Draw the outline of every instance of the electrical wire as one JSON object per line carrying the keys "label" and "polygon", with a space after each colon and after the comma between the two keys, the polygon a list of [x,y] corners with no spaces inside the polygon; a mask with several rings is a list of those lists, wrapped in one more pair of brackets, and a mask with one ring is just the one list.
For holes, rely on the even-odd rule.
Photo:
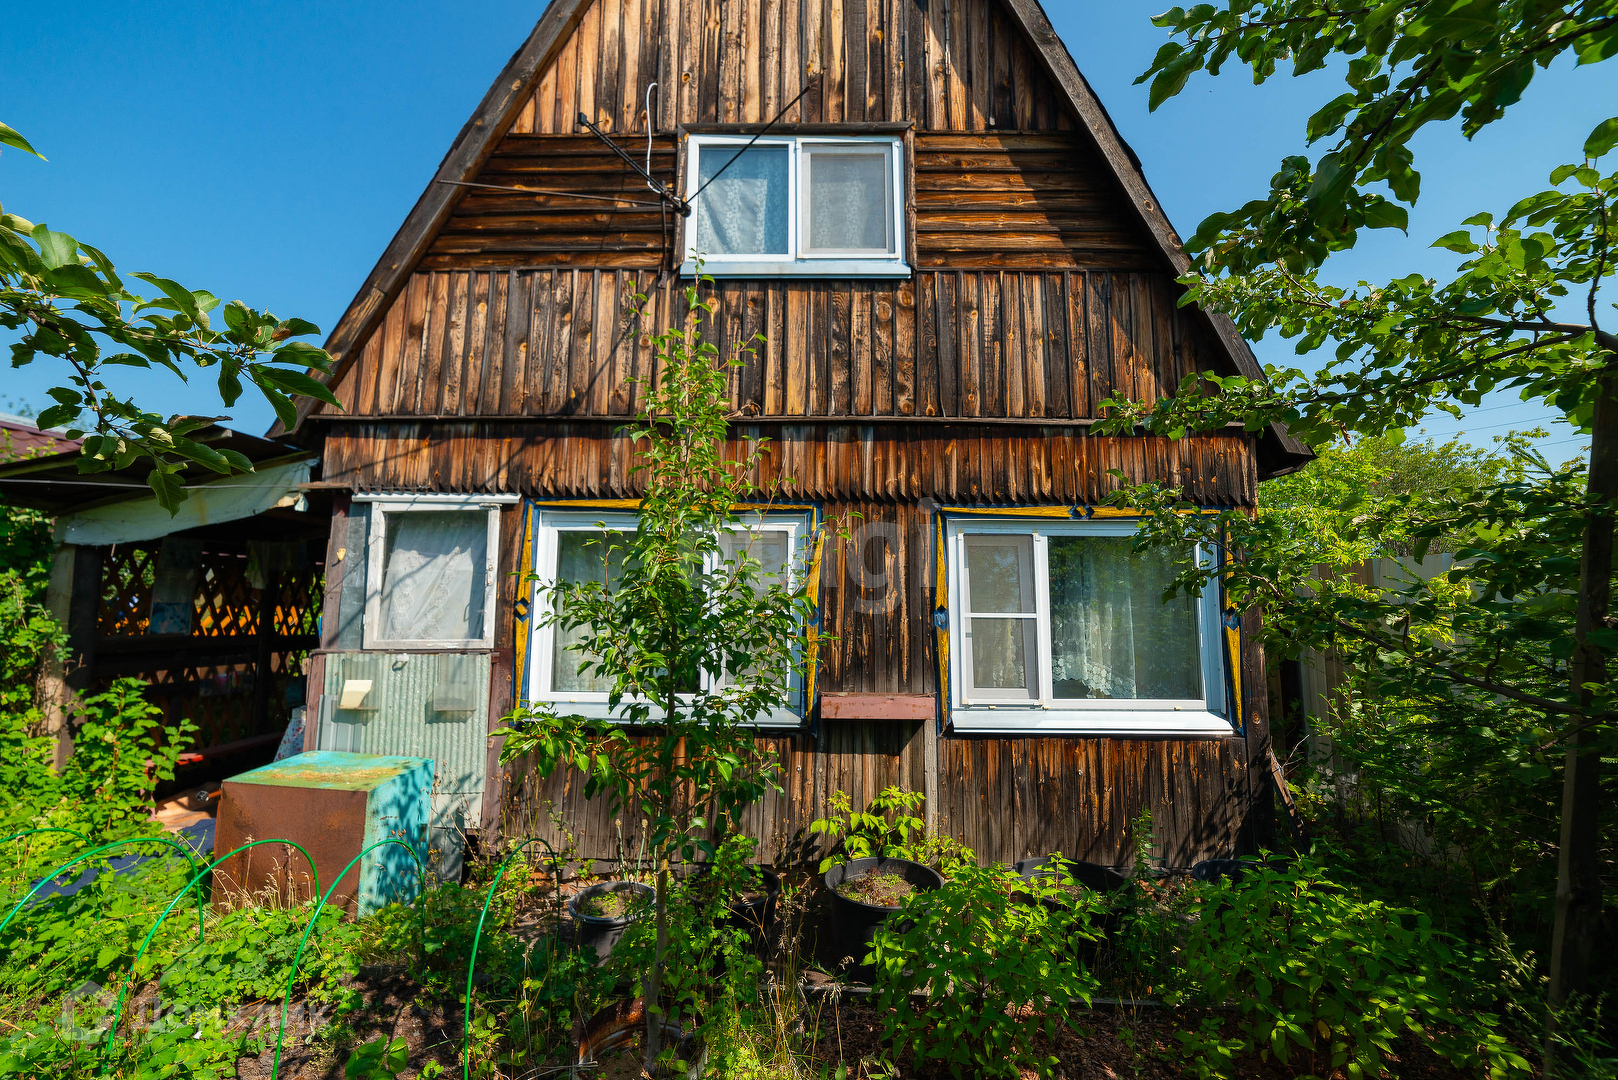
{"label": "electrical wire", "polygon": [[750,149],[793,107],[812,90],[817,88],[817,84],[812,81],[790,102],[745,145],[694,193],[686,202],[692,206],[705,190],[721,177],[725,171]]}

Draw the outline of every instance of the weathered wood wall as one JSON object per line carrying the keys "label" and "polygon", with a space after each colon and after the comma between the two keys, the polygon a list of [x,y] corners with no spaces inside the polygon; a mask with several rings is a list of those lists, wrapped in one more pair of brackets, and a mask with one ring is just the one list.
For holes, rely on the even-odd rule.
{"label": "weathered wood wall", "polygon": [[596,0],[585,12],[514,125],[514,133],[571,133],[581,112],[606,131],[645,132],[648,84],[658,82],[655,131],[702,123],[763,123],[781,114],[784,123],[847,123],[910,120],[926,130],[1073,129],[1045,66],[996,0]]}
{"label": "weathered wood wall", "polygon": [[[988,426],[908,427],[883,425],[747,425],[730,451],[737,456],[762,432],[776,437],[754,478],[790,499],[813,499],[852,535],[826,544],[819,601],[827,640],[820,652],[819,689],[829,693],[931,695],[940,690],[930,613],[935,602],[931,503],[1094,503],[1113,482],[1106,470],[1119,467],[1130,480],[1160,479],[1185,484],[1196,499],[1212,504],[1248,505],[1257,485],[1250,442],[1240,435],[1192,437],[1178,442],[1142,438],[1106,439],[1060,430],[1039,430],[1041,439]],[[1143,806],[1153,808],[1164,858],[1179,865],[1232,849],[1253,811],[1245,765],[1265,727],[1249,693],[1247,736],[1216,740],[943,737],[938,743],[939,825],[988,858],[1014,859],[1058,849],[1107,863],[1131,850],[1130,824]],[[606,421],[398,422],[357,420],[334,426],[327,438],[326,476],[365,491],[502,491],[557,498],[623,498],[639,492],[629,470],[633,446]],[[858,806],[890,782],[922,791],[926,753],[923,722],[820,721],[816,732],[763,739],[779,757],[786,793],[768,798],[746,821],[771,855],[824,810],[831,791],[847,791]],[[614,858],[620,829],[600,804],[586,804],[579,776],[567,772],[541,783],[519,767],[510,772],[501,807],[489,816],[511,829],[562,842],[549,810],[558,810],[586,857]],[[515,507],[503,515],[501,611],[514,609],[521,514]],[[515,620],[502,619],[497,630],[496,716],[512,700]],[[1263,696],[1255,645],[1248,644],[1244,682]],[[633,851],[636,826],[632,813],[621,829]]]}
{"label": "weathered wood wall", "polygon": [[[1168,276],[1138,272],[940,271],[899,282],[723,280],[712,287],[720,308],[705,334],[727,357],[752,344],[732,378],[731,403],[744,416],[1093,418],[1105,398],[1118,394],[1149,401],[1173,390],[1188,373],[1225,367],[1196,313],[1177,307]],[[530,415],[628,417],[637,412],[641,382],[658,374],[648,334],[685,317],[683,291],[670,279],[632,270],[551,270],[418,272],[337,390],[347,416],[493,417]]]}
{"label": "weathered wood wall", "polygon": [[[1095,739],[947,737],[941,740],[939,832],[963,840],[984,861],[1009,862],[1056,852],[1103,864],[1127,863],[1134,844],[1136,819],[1144,808],[1152,811],[1153,857],[1178,867],[1234,852],[1244,832],[1253,828],[1242,739],[1199,741]],[[823,722],[816,737],[805,734],[759,738],[758,744],[776,764],[782,791],[770,793],[743,816],[742,830],[760,840],[763,859],[778,863],[807,838],[809,822],[828,813],[830,796],[841,790],[860,808],[886,786],[923,791],[925,743],[921,722]],[[544,781],[520,767],[510,771],[500,824],[511,835],[539,835],[559,848],[576,845],[582,858],[618,859],[620,835],[629,858],[635,855],[640,828],[633,808],[614,817],[603,802],[584,799],[582,776],[565,770]]]}
{"label": "weathered wood wall", "polygon": [[[1118,468],[1131,483],[1159,480],[1185,489],[1187,497],[1203,505],[1252,505],[1258,480],[1251,441],[1241,434],[1189,436],[1180,440],[1134,437],[1102,438],[1072,428],[963,422],[838,424],[746,423],[738,427],[738,440],[768,438],[754,479],[765,489],[793,499],[967,503],[992,505],[1097,503],[1119,484],[1107,471]],[[325,476],[363,491],[512,492],[566,498],[635,496],[633,448],[613,421],[355,421],[332,423],[325,444]],[[730,452],[740,457],[747,447],[739,442]]]}
{"label": "weathered wood wall", "polygon": [[[917,267],[1036,269],[1167,269],[1114,179],[1086,137],[1070,132],[917,133],[908,166],[913,176],[910,252]],[[533,136],[511,134],[502,138],[492,157],[461,200],[420,265],[423,269],[551,266],[655,269],[670,265],[680,218],[660,208],[645,183],[594,135]],[[678,191],[676,139],[659,135],[651,141],[650,170],[659,181]],[[645,161],[646,143],[629,138],[616,140],[634,159]],[[512,188],[540,189],[537,195]]]}

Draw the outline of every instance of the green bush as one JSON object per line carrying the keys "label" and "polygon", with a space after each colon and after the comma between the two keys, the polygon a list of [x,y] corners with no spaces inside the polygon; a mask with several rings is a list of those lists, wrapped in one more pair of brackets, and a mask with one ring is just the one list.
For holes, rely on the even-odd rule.
{"label": "green bush", "polygon": [[[915,893],[891,917],[875,939],[876,1003],[883,1013],[884,1041],[916,1062],[943,1061],[953,1076],[1018,1077],[1025,1067],[1049,1076],[1059,1062],[1036,1054],[1031,1040],[1037,1033],[1051,1039],[1066,1022],[1071,1001],[1091,1002],[1097,984],[1080,958],[1087,944],[1095,940],[1089,894],[1074,895],[1064,890],[1074,882],[1045,876],[1026,882],[1004,867],[984,868],[962,864],[940,890]],[[918,1008],[911,995],[920,990],[930,995],[925,1008]]]}
{"label": "green bush", "polygon": [[1235,1008],[1238,1038],[1223,1038],[1223,1021],[1211,1017],[1199,1030],[1179,1035],[1199,1078],[1229,1078],[1233,1059],[1249,1052],[1299,1069],[1301,1075],[1386,1076],[1388,1056],[1406,1033],[1431,1039],[1434,1048],[1461,1068],[1496,1078],[1529,1074],[1528,1062],[1504,1039],[1497,1016],[1474,1009],[1455,989],[1468,982],[1469,964],[1421,912],[1390,906],[1332,882],[1311,858],[1281,870],[1271,865],[1249,872],[1239,884],[1214,883],[1191,891],[1189,908],[1197,924],[1184,935],[1180,963],[1183,983],[1165,996],[1171,1003]]}

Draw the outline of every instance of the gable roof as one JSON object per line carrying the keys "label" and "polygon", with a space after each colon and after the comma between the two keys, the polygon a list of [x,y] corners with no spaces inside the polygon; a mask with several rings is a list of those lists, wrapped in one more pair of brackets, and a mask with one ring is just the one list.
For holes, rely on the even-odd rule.
{"label": "gable roof", "polygon": [[[594,0],[552,0],[528,38],[508,62],[457,137],[427,187],[328,338],[326,348],[335,360],[333,372],[323,380],[335,386],[352,364],[465,192],[492,154],[501,137],[514,124],[533,88]],[[1147,182],[1137,158],[1086,81],[1038,0],[999,0],[1030,43],[1120,185],[1162,255],[1179,275],[1188,272],[1193,264]],[[1278,422],[1262,433],[1260,447],[1263,475],[1273,476],[1294,470],[1313,455]],[[1263,369],[1233,322],[1220,312],[1200,311],[1235,370],[1249,378],[1263,378]],[[299,405],[297,429],[317,403],[305,398]],[[278,420],[268,433],[273,439],[287,432]]]}

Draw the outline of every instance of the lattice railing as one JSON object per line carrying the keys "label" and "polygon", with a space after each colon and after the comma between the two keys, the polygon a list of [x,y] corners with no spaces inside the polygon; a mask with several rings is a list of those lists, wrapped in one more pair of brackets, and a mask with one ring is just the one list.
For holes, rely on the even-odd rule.
{"label": "lattice railing", "polygon": [[153,581],[155,577],[157,549],[130,545],[117,545],[108,550],[104,560],[101,581],[101,594],[97,629],[101,636],[141,635],[145,633],[148,625]]}
{"label": "lattice railing", "polygon": [[193,621],[193,635],[210,637],[254,635],[257,631],[258,599],[246,578],[247,556],[217,551],[204,551],[194,599],[196,615]]}

